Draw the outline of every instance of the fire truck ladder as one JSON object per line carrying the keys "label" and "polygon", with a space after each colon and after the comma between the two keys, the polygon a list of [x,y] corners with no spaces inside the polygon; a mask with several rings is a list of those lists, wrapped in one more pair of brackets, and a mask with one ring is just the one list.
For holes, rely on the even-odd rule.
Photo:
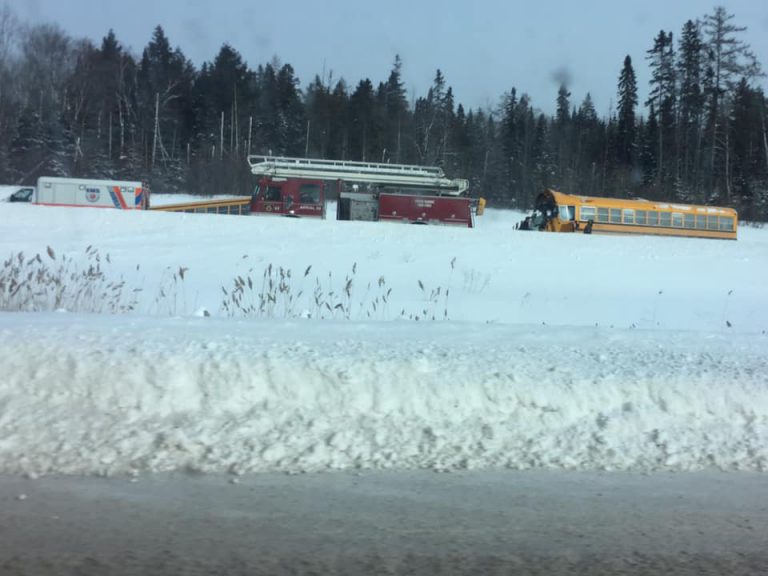
{"label": "fire truck ladder", "polygon": [[277,178],[312,178],[324,180],[340,180],[348,182],[368,183],[407,188],[426,188],[433,189],[440,194],[459,196],[466,192],[469,186],[467,179],[450,179],[445,176],[442,169],[438,167],[426,167],[414,165],[375,163],[266,156],[256,156],[250,155],[248,159],[252,174]]}

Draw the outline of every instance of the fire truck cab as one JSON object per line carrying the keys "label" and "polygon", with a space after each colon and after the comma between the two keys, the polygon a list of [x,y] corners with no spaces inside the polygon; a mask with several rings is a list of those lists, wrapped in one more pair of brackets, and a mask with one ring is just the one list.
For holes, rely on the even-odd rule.
{"label": "fire truck cab", "polygon": [[324,181],[318,180],[275,178],[264,177],[259,181],[254,192],[251,203],[251,213],[278,215],[292,217],[325,217],[325,206]]}

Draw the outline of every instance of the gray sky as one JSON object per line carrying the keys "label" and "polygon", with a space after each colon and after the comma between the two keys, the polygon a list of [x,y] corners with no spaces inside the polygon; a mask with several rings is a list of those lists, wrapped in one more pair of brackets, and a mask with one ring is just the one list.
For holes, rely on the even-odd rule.
{"label": "gray sky", "polygon": [[607,114],[615,99],[616,85],[625,54],[631,55],[637,73],[641,100],[645,99],[648,77],[645,55],[659,29],[671,30],[677,38],[684,22],[710,12],[719,3],[736,16],[734,23],[749,28],[743,35],[763,65],[768,70],[768,1],[764,0],[644,0],[640,1],[604,0],[481,0],[458,2],[451,0],[390,0],[376,3],[365,0],[38,0],[6,0],[18,15],[28,22],[55,22],[74,36],[91,38],[98,43],[111,27],[123,45],[140,54],[157,23],[163,26],[173,46],[179,46],[196,65],[213,60],[223,42],[229,42],[253,68],[271,60],[274,55],[293,66],[303,88],[318,74],[333,72],[333,79],[344,78],[352,91],[360,79],[369,77],[375,84],[387,78],[396,53],[403,59],[403,76],[410,98],[425,95],[439,67],[453,90],[457,101],[469,108],[495,106],[502,94],[513,87],[532,96],[533,104],[549,114],[553,109],[560,77],[568,79],[574,105],[590,91],[600,116]]}

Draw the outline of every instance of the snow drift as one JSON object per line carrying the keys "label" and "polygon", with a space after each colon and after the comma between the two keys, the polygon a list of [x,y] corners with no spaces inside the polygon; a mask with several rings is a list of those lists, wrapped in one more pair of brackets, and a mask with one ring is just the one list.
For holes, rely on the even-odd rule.
{"label": "snow drift", "polygon": [[425,468],[441,470],[495,467],[634,470],[764,470],[768,464],[768,364],[765,337],[596,329],[562,329],[441,323],[248,322],[216,319],[158,319],[57,314],[0,315],[0,473],[132,474],[178,470],[241,473],[267,471],[291,472],[359,468]]}

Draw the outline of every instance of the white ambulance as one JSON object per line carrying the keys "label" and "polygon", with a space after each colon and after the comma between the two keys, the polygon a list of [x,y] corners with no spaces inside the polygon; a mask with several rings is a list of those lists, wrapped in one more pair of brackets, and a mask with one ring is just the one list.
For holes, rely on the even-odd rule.
{"label": "white ambulance", "polygon": [[50,177],[42,177],[38,179],[33,203],[39,205],[79,207],[112,208],[128,210],[142,210],[149,209],[150,192],[149,187],[141,182],[102,180]]}

